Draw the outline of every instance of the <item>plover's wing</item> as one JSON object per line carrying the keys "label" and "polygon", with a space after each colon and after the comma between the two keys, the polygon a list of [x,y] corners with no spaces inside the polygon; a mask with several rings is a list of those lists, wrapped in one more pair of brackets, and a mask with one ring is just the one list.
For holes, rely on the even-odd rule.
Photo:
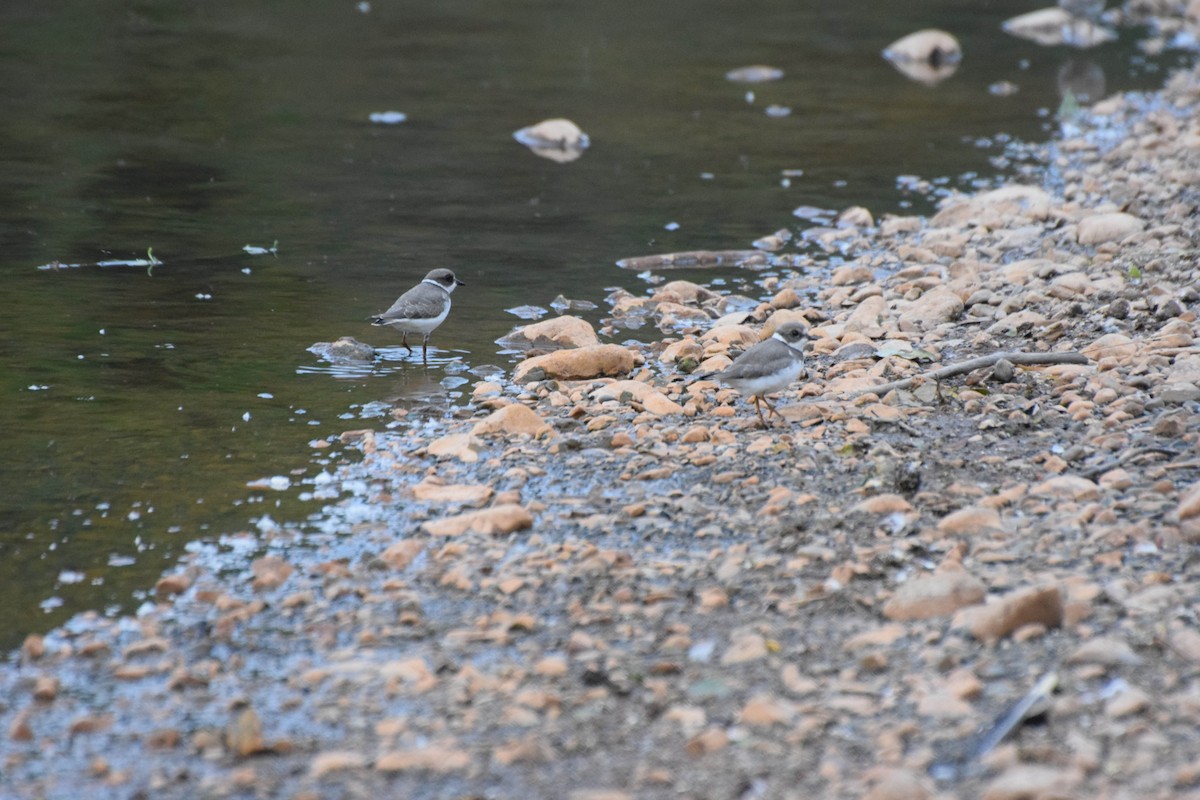
{"label": "plover's wing", "polygon": [[737,357],[729,367],[714,376],[721,380],[751,380],[765,378],[778,372],[783,364],[789,363],[795,356],[788,346],[774,339],[768,339],[757,344]]}
{"label": "plover's wing", "polygon": [[446,295],[441,293],[435,288],[422,284],[406,292],[398,298],[388,310],[373,318],[374,324],[384,324],[404,320],[437,317],[442,310]]}

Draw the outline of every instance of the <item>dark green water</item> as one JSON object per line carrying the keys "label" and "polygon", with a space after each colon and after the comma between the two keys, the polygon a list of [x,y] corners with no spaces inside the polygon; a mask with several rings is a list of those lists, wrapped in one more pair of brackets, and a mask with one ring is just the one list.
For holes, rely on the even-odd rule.
{"label": "dark green water", "polygon": [[[526,302],[546,306],[557,294],[598,302],[612,285],[638,289],[638,278],[613,266],[619,257],[674,250],[738,248],[795,220],[798,205],[900,211],[911,201],[896,186],[897,175],[948,176],[952,186],[995,175],[1004,135],[1035,142],[1047,136],[1058,99],[1054,76],[1071,52],[1041,48],[1000,34],[1000,21],[1030,8],[1025,2],[925,2],[901,10],[883,0],[704,2],[372,2],[367,12],[352,3],[254,0],[235,4],[9,0],[0,9],[0,349],[0,648],[83,609],[129,609],[189,542],[250,529],[261,516],[298,521],[321,507],[290,492],[251,491],[246,482],[267,476],[320,471],[322,457],[309,443],[357,426],[365,403],[420,395],[455,402],[445,363],[508,365],[493,341],[520,321],[503,310]],[[364,322],[433,266],[450,266],[467,283],[434,343],[442,349],[429,371],[393,359],[362,375],[331,373],[306,347],[345,335],[392,347],[395,337]],[[957,75],[934,89],[908,82],[878,56],[884,45],[928,25],[955,31],[967,55]],[[573,118],[594,142],[582,159],[563,165],[537,158],[511,139],[513,130],[556,115]],[[1145,64],[1127,40],[1089,53],[1107,73],[1109,91],[1155,87],[1177,56]],[[726,70],[756,62],[783,68],[783,80],[749,87],[725,81]],[[143,258],[150,247],[160,266],[39,270],[38,265]],[[986,87],[1003,79],[1021,85],[1014,97],[994,98]],[[406,112],[403,125],[372,124],[370,112]],[[277,255],[250,256],[241,247],[277,243]],[[793,109],[784,119],[763,113],[772,102]],[[805,171],[784,187],[782,170]]]}

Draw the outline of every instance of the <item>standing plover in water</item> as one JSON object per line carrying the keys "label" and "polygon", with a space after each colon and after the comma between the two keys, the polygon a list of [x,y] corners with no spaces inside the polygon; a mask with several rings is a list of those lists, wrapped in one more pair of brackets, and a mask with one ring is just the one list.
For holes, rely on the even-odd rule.
{"label": "standing plover in water", "polygon": [[402,345],[411,353],[412,349],[407,342],[407,334],[423,334],[422,352],[423,362],[427,364],[427,347],[430,335],[446,318],[451,308],[451,294],[458,285],[465,285],[449,269],[439,268],[429,272],[422,281],[399,297],[388,310],[372,318],[372,324],[392,327],[402,333]]}

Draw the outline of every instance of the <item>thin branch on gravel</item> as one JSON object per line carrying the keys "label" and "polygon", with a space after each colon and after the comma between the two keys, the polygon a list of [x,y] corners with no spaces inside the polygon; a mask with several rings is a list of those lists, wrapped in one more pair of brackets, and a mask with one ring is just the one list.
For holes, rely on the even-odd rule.
{"label": "thin branch on gravel", "polygon": [[[1079,472],[1080,476],[1091,480],[1112,469],[1125,466],[1135,460],[1147,455],[1163,455],[1177,457],[1183,454],[1179,449],[1155,446],[1139,447],[1131,449],[1119,457],[1109,459],[1098,465]],[[1163,465],[1164,468],[1171,468],[1172,464]]]}
{"label": "thin branch on gravel", "polygon": [[915,383],[932,380],[940,383],[944,379],[992,366],[1004,359],[1015,365],[1089,364],[1089,359],[1081,353],[1071,352],[1039,353],[1013,352],[1000,352],[951,365],[932,371],[884,384],[854,391],[842,396],[842,399],[852,399],[871,392],[881,396],[893,390],[908,388]]}

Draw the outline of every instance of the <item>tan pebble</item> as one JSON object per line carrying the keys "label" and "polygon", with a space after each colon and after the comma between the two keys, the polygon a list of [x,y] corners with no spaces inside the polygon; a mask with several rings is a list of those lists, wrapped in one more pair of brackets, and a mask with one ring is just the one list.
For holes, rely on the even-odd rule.
{"label": "tan pebble", "polygon": [[191,578],[182,572],[161,577],[155,584],[155,590],[158,595],[166,596],[182,594],[191,586]]}
{"label": "tan pebble", "polygon": [[569,673],[568,661],[565,658],[557,656],[548,656],[543,658],[534,664],[533,669],[535,673],[544,677],[561,677]]}
{"label": "tan pebble", "polygon": [[973,714],[973,709],[970,704],[946,691],[928,693],[917,702],[917,713],[923,716],[938,719],[949,719],[965,717]]}
{"label": "tan pebble", "polygon": [[34,737],[34,733],[29,723],[31,714],[28,709],[24,709],[13,718],[9,725],[8,732],[8,736],[11,741],[24,742],[32,741]]}
{"label": "tan pebble", "polygon": [[1040,622],[1035,622],[1022,625],[1011,633],[1011,638],[1017,642],[1023,642],[1033,640],[1044,636],[1048,630],[1047,626]]}
{"label": "tan pebble", "polygon": [[668,398],[660,392],[655,391],[646,396],[642,403],[645,410],[657,416],[664,416],[684,413],[683,407]]}
{"label": "tan pebble", "polygon": [[699,604],[702,611],[707,612],[728,606],[729,598],[727,593],[722,587],[710,587],[700,591],[698,594]]}
{"label": "tan pebble", "polygon": [[619,789],[597,788],[583,788],[571,790],[567,796],[567,800],[633,800],[633,795],[628,792]]}
{"label": "tan pebble", "polygon": [[938,287],[923,294],[901,313],[898,319],[898,326],[901,331],[928,331],[940,324],[958,319],[962,314],[964,307],[962,299],[954,292],[942,287]]}
{"label": "tan pebble", "polygon": [[777,309],[790,308],[794,308],[803,305],[804,301],[800,297],[795,291],[789,287],[780,291],[773,296],[770,301],[771,306]]}
{"label": "tan pebble", "polygon": [[524,587],[526,583],[524,579],[517,577],[513,577],[501,581],[497,584],[497,588],[505,595],[512,595]]}
{"label": "tan pebble", "polygon": [[162,750],[173,749],[179,746],[182,741],[182,734],[178,729],[172,728],[156,729],[149,733],[144,740],[146,747],[155,750]]}
{"label": "tan pebble", "polygon": [[610,440],[610,447],[614,449],[624,447],[629,447],[633,446],[634,442],[633,438],[627,433],[623,431],[616,432]]}
{"label": "tan pebble", "polygon": [[885,770],[868,791],[862,796],[862,800],[928,800],[934,796],[928,779],[909,769],[890,768]]}
{"label": "tan pebble", "polygon": [[1199,480],[1184,491],[1183,495],[1175,511],[1175,516],[1181,520],[1187,520],[1200,515],[1200,481]]}
{"label": "tan pebble", "polygon": [[820,689],[821,685],[818,681],[803,675],[795,664],[787,663],[781,669],[780,674],[781,682],[789,694],[796,695],[803,695],[812,693]]}
{"label": "tan pebble", "polygon": [[660,363],[675,364],[687,360],[694,361],[697,365],[704,359],[704,349],[695,339],[688,337],[668,345],[659,356]]}
{"label": "tan pebble", "polygon": [[1196,665],[1200,665],[1200,632],[1190,627],[1184,627],[1183,623],[1175,623],[1170,632],[1168,640],[1169,646],[1174,653]]}
{"label": "tan pebble", "polygon": [[492,751],[492,759],[502,766],[507,766],[517,763],[543,763],[549,761],[553,756],[553,752],[545,741],[536,734],[531,735],[499,745]]}
{"label": "tan pebble", "polygon": [[254,576],[252,587],[257,591],[273,589],[283,584],[294,573],[294,567],[282,558],[270,555],[257,558],[251,562],[251,571]]}
{"label": "tan pebble", "polygon": [[842,645],[843,649],[849,652],[868,647],[890,645],[907,635],[907,629],[903,626],[896,624],[890,624],[851,636]]}
{"label": "tan pebble", "polygon": [[709,441],[711,436],[708,428],[698,425],[689,428],[680,438],[680,442],[685,443],[700,443]]}
{"label": "tan pebble", "polygon": [[426,478],[414,485],[411,490],[415,499],[422,502],[441,503],[459,503],[472,506],[481,506],[490,500],[494,492],[491,487],[479,484],[445,484]]}
{"label": "tan pebble", "polygon": [[983,684],[975,674],[966,668],[959,668],[946,677],[946,688],[953,696],[965,699],[978,698],[983,692]]}
{"label": "tan pebble", "polygon": [[467,433],[450,434],[434,440],[426,448],[429,455],[439,458],[455,458],[465,463],[473,463],[478,461],[480,452],[483,448],[482,443],[474,435]]}
{"label": "tan pebble", "polygon": [[1068,664],[1099,664],[1111,666],[1140,664],[1142,661],[1124,640],[1116,637],[1095,637],[1080,645],[1067,659]]}
{"label": "tan pebble", "polygon": [[533,526],[533,517],[529,510],[517,504],[506,504],[423,523],[422,530],[429,535],[438,536],[456,536],[469,531],[486,534],[501,535],[529,528]]}
{"label": "tan pebble", "polygon": [[1105,714],[1111,718],[1119,718],[1139,713],[1147,709],[1150,705],[1150,698],[1148,694],[1140,689],[1134,687],[1130,687],[1122,690],[1108,700],[1105,705]]}
{"label": "tan pebble", "polygon": [[960,611],[953,620],[952,627],[967,629],[975,638],[990,641],[1007,635],[1025,625],[1039,623],[1051,628],[1061,627],[1063,616],[1063,603],[1059,588],[1055,584],[1016,590],[995,601],[981,606],[971,606]]}
{"label": "tan pebble", "polygon": [[722,728],[711,726],[689,740],[684,747],[689,756],[696,758],[724,749],[729,743],[729,736]]}
{"label": "tan pebble", "polygon": [[589,420],[586,425],[586,429],[590,432],[594,432],[605,429],[616,421],[616,417],[611,415],[599,415]]}
{"label": "tan pebble", "polygon": [[723,665],[739,664],[764,658],[769,652],[765,641],[761,635],[747,634],[736,635],[722,656],[721,661]]}
{"label": "tan pebble", "polygon": [[1017,765],[1010,767],[987,784],[982,793],[982,800],[1034,800],[1076,796],[1074,789],[1082,781],[1083,775],[1076,770],[1037,765]]}
{"label": "tan pebble", "polygon": [[394,570],[404,570],[419,554],[423,549],[423,543],[414,539],[403,539],[392,544],[379,555],[380,559]]}
{"label": "tan pebble", "polygon": [[830,284],[834,286],[843,286],[868,282],[874,278],[874,273],[870,267],[862,266],[843,265],[835,269],[830,277]]}
{"label": "tan pebble", "polygon": [[477,401],[486,398],[500,395],[503,390],[502,384],[489,381],[478,381],[475,385],[472,391],[472,397]]}
{"label": "tan pebble", "polygon": [[327,751],[318,753],[310,759],[309,773],[313,778],[320,778],[335,772],[353,769],[361,769],[367,766],[367,757],[358,751]]}
{"label": "tan pebble", "polygon": [[45,653],[45,642],[43,637],[38,634],[28,634],[24,640],[22,646],[22,652],[27,658],[36,660],[41,658]]}
{"label": "tan pebble", "polygon": [[950,536],[973,535],[1003,529],[1000,515],[995,509],[981,506],[968,506],[945,516],[938,522],[937,529],[940,533]]}
{"label": "tan pebble", "polygon": [[1107,489],[1114,490],[1123,490],[1129,488],[1133,485],[1133,480],[1128,471],[1123,468],[1118,467],[1101,474],[1098,479],[1099,485]]}
{"label": "tan pebble", "polygon": [[900,512],[905,512],[913,510],[911,504],[901,496],[896,494],[882,494],[868,498],[857,503],[849,509],[850,513],[885,514]]}
{"label": "tan pebble", "polygon": [[536,412],[526,406],[512,403],[497,410],[473,426],[472,435],[483,436],[495,434],[506,435],[527,435],[536,438],[553,435],[555,431]]}
{"label": "tan pebble", "polygon": [[1107,358],[1126,359],[1137,353],[1137,347],[1131,337],[1120,333],[1109,333],[1101,336],[1081,349],[1082,353],[1095,361]]}
{"label": "tan pebble", "polygon": [[643,502],[629,504],[622,507],[622,511],[627,517],[636,518],[644,516],[647,510],[647,505]]}
{"label": "tan pebble", "polygon": [[847,333],[856,332],[863,333],[873,338],[877,338],[883,335],[885,331],[881,324],[882,318],[887,308],[885,299],[878,295],[873,295],[864,299],[851,313],[845,322],[844,329]]}
{"label": "tan pebble", "polygon": [[912,216],[901,216],[885,215],[880,226],[880,235],[890,238],[905,233],[915,233],[921,230],[925,221],[922,217]]}
{"label": "tan pebble", "polygon": [[35,699],[42,702],[50,702],[56,698],[60,687],[59,681],[56,677],[43,675],[38,677],[35,681],[32,694]]}
{"label": "tan pebble", "polygon": [[[1200,761],[1178,767],[1175,772],[1174,777],[1176,787],[1182,787],[1189,786],[1200,783]],[[1198,12],[1196,16],[1200,18],[1200,0],[1198,0],[1197,5]]]}
{"label": "tan pebble", "polygon": [[1079,501],[1089,501],[1098,499],[1101,495],[1100,488],[1094,482],[1082,477],[1073,475],[1062,475],[1047,480],[1030,488],[1030,494],[1043,497],[1064,498]]}
{"label": "tan pebble", "polygon": [[846,432],[851,435],[863,435],[871,433],[870,425],[858,418],[851,418],[846,421],[845,426]]}
{"label": "tan pebble", "polygon": [[439,773],[446,773],[466,770],[472,762],[468,752],[459,748],[431,745],[412,749],[391,751],[381,754],[375,761],[375,769],[384,772],[410,772],[417,771]]}
{"label": "tan pebble", "polygon": [[101,732],[110,729],[113,723],[113,717],[110,715],[90,715],[77,718],[71,722],[68,728],[69,735],[73,736]]}
{"label": "tan pebble", "polygon": [[1108,242],[1119,241],[1143,230],[1146,223],[1132,215],[1121,212],[1111,212],[1091,215],[1080,220],[1076,229],[1077,242],[1086,246],[1092,246]]}
{"label": "tan pebble", "polygon": [[157,671],[146,665],[125,665],[119,665],[112,670],[113,677],[120,680],[139,680],[149,676]]}
{"label": "tan pebble", "polygon": [[771,695],[762,694],[751,697],[739,712],[739,721],[744,724],[756,727],[768,727],[779,725],[789,724],[795,715],[795,710],[791,704]]}
{"label": "tan pebble", "polygon": [[883,672],[889,664],[889,660],[886,654],[878,651],[865,653],[858,659],[858,665],[860,669],[866,672]]}
{"label": "tan pebble", "polygon": [[252,708],[246,707],[238,713],[225,731],[225,745],[231,752],[240,757],[244,757],[263,752],[266,748],[262,733],[262,723],[260,718]]}
{"label": "tan pebble", "polygon": [[914,578],[902,585],[883,607],[884,617],[895,620],[926,619],[941,616],[947,616],[964,607],[982,602],[986,594],[986,589],[982,581],[966,572],[959,570],[948,570]]}

